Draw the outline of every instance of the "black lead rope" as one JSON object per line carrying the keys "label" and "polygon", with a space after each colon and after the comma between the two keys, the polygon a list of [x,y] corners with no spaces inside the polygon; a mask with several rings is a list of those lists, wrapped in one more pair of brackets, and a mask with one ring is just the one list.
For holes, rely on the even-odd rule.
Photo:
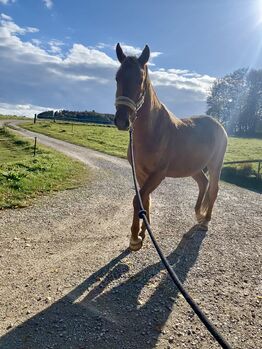
{"label": "black lead rope", "polygon": [[202,311],[193,299],[188,293],[179,279],[172,267],[169,263],[167,259],[163,254],[154,236],[147,218],[145,209],[144,209],[140,193],[138,188],[138,184],[136,175],[134,158],[133,149],[133,129],[131,126],[129,131],[130,137],[130,144],[131,164],[134,183],[136,194],[139,201],[139,207],[140,209],[139,214],[139,218],[143,220],[150,237],[158,253],[160,258],[167,270],[171,278],[177,287],[191,307],[208,330],[216,340],[220,344],[222,348],[227,349],[233,349],[229,344],[222,336]]}

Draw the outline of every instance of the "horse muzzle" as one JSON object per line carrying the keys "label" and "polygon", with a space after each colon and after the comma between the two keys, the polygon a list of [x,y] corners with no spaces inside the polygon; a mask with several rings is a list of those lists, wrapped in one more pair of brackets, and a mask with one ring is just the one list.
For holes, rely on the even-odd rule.
{"label": "horse muzzle", "polygon": [[115,115],[114,122],[116,126],[119,130],[128,130],[128,129],[130,125],[129,116],[128,112],[123,113],[122,111],[118,110],[117,111]]}

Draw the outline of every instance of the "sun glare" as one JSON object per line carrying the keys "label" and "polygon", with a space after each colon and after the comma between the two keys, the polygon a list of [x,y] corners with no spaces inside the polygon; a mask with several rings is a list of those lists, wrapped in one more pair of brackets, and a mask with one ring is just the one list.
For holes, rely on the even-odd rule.
{"label": "sun glare", "polygon": [[257,14],[257,18],[258,18],[257,24],[262,26],[262,0],[257,0],[256,9],[255,9]]}

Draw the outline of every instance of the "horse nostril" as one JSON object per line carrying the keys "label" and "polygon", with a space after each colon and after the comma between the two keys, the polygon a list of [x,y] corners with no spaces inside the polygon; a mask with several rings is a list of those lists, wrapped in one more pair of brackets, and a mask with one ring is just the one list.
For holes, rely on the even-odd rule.
{"label": "horse nostril", "polygon": [[129,125],[129,119],[126,119],[125,122],[125,129],[128,129]]}

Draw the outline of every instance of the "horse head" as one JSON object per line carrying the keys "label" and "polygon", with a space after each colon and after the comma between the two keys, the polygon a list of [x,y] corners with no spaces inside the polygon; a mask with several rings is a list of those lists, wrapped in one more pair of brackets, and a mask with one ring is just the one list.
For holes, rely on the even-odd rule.
{"label": "horse head", "polygon": [[127,130],[134,121],[138,110],[142,107],[145,97],[147,78],[147,68],[146,63],[148,62],[150,55],[149,47],[146,45],[140,56],[138,58],[134,56],[126,56],[123,51],[119,43],[117,43],[116,50],[117,57],[121,65],[117,72],[116,77],[117,88],[116,93],[116,112],[114,122],[119,130]]}

